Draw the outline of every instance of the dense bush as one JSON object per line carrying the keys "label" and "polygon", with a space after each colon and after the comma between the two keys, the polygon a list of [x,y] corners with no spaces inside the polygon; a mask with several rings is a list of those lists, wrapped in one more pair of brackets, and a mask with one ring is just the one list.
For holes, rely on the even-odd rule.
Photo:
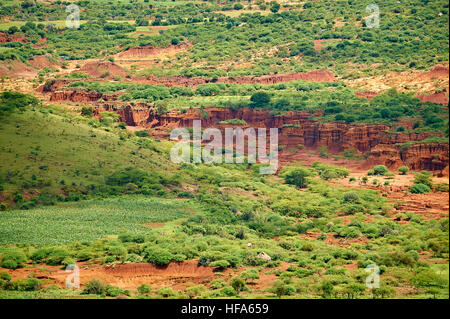
{"label": "dense bush", "polygon": [[163,248],[153,247],[149,247],[144,250],[144,260],[147,262],[162,266],[169,264],[173,259],[173,255],[171,254],[169,250]]}
{"label": "dense bush", "polygon": [[25,94],[17,92],[6,91],[0,93],[0,117],[4,115],[15,111],[16,110],[22,110],[27,107],[35,107],[40,105],[40,101],[36,98],[30,95]]}
{"label": "dense bush", "polygon": [[390,172],[389,171],[386,166],[382,165],[377,165],[373,167],[373,171],[374,175],[385,175]]}
{"label": "dense bush", "polygon": [[306,168],[302,167],[284,167],[280,172],[279,176],[283,177],[286,183],[289,184],[294,185],[300,188],[304,188],[306,187],[308,183],[307,181],[307,177],[311,176],[312,174],[310,170]]}
{"label": "dense bush", "polygon": [[410,188],[410,192],[413,193],[419,194],[423,193],[427,193],[431,191],[430,187],[427,185],[420,183],[419,183],[412,185]]}
{"label": "dense bush", "polygon": [[[421,171],[420,173],[416,173],[414,179],[414,184],[421,184],[426,185],[430,190],[433,186],[432,181],[432,177],[430,173],[426,171]],[[422,187],[421,187],[422,189],[424,188]]]}
{"label": "dense bush", "polygon": [[21,250],[17,249],[13,249],[13,250],[8,251],[2,255],[1,259],[0,266],[1,267],[9,269],[15,269],[21,266],[21,264],[25,263],[27,262],[27,258],[25,254]]}

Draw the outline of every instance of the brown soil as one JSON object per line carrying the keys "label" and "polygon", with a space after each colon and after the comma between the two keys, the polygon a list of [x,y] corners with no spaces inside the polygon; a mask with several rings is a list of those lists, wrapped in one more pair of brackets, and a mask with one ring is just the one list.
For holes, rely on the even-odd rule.
{"label": "brown soil", "polygon": [[443,92],[437,92],[430,94],[420,94],[415,96],[420,99],[423,102],[428,102],[439,103],[445,105],[446,105],[449,103],[449,99],[446,92],[442,91]]}
{"label": "brown soil", "polygon": [[40,69],[45,67],[49,67],[53,66],[55,67],[59,66],[55,63],[50,61],[47,56],[43,55],[37,55],[30,59],[29,62],[33,67]]}
{"label": "brown soil", "polygon": [[25,37],[25,35],[21,33],[10,35],[3,32],[0,32],[0,43],[15,42],[20,42],[24,43],[26,42]]}
{"label": "brown soil", "polygon": [[[444,192],[434,192],[423,194],[413,194],[408,192],[409,188],[413,184],[414,174],[400,175],[396,175],[392,180],[382,176],[370,176],[366,185],[360,185],[359,181],[362,176],[366,175],[367,171],[357,172],[353,171],[348,178],[336,181],[334,182],[349,187],[354,187],[372,189],[378,190],[392,202],[396,207],[388,214],[394,219],[398,213],[409,212],[423,215],[426,220],[446,218],[449,216],[449,194]],[[433,179],[433,184],[442,183],[449,183],[448,177],[435,177]],[[390,186],[373,186],[372,181],[376,178],[382,185],[385,181],[389,181]],[[353,177],[357,180],[354,182],[349,182],[349,177]]]}
{"label": "brown soil", "polygon": [[83,67],[79,69],[79,72],[84,72],[88,75],[94,77],[101,77],[111,79],[117,76],[124,77],[127,75],[127,71],[122,68],[116,64],[112,62],[106,61],[100,62],[90,62],[86,63]]}
{"label": "brown soil", "polygon": [[143,224],[151,228],[159,228],[165,225],[165,223],[161,222],[153,222],[151,223],[147,223]]}
{"label": "brown soil", "polygon": [[[184,290],[191,284],[202,284],[208,286],[211,281],[219,278],[226,281],[249,268],[257,268],[255,267],[241,267],[236,270],[228,269],[223,272],[215,272],[214,268],[198,266],[198,260],[190,260],[182,262],[172,262],[166,266],[158,266],[148,263],[138,263],[118,264],[111,266],[105,266],[88,262],[81,262],[77,264],[80,269],[80,282],[81,290],[90,280],[97,279],[120,288],[125,289],[136,290],[141,284],[147,284],[156,289],[167,286],[177,290]],[[27,267],[10,270],[0,268],[2,271],[6,271],[11,274],[13,280],[25,279],[32,275],[41,280],[47,280],[46,286],[54,284],[60,287],[65,287],[65,280],[70,273],[66,271],[59,266],[37,265],[28,265]],[[249,285],[254,292],[261,292],[272,285],[279,278],[274,274],[266,274],[271,270],[277,269],[286,270],[290,264],[283,262],[280,267],[274,268],[263,268],[260,272],[260,278]]]}
{"label": "brown soil", "polygon": [[449,71],[448,66],[437,65],[428,71],[413,70],[399,73],[397,72],[392,72],[382,75],[373,76],[350,80],[344,80],[348,86],[360,88],[368,91],[380,93],[389,89],[394,88],[401,92],[413,92],[420,95],[427,94],[434,94],[437,90],[448,92],[449,84]]}
{"label": "brown soil", "polygon": [[7,76],[11,78],[21,78],[32,79],[37,73],[37,71],[21,62],[22,61],[14,60],[6,60],[0,62],[0,77],[3,77]]}
{"label": "brown soil", "polygon": [[123,60],[133,60],[150,59],[159,58],[166,55],[172,55],[182,51],[186,51],[190,47],[193,45],[189,41],[185,41],[187,42],[176,45],[171,45],[165,48],[157,48],[151,45],[147,46],[137,47],[133,47],[121,52],[116,55],[118,61]]}
{"label": "brown soil", "polygon": [[405,212],[411,212],[423,215],[426,220],[448,218],[449,214],[449,194],[444,192],[429,193],[423,194],[407,194],[398,191],[387,194],[389,195],[386,196],[394,202],[398,203],[396,208],[393,212],[392,216],[395,217],[396,213]]}
{"label": "brown soil", "polygon": [[[172,262],[167,266],[161,267],[148,263],[139,263],[119,264],[109,267],[101,265],[84,262],[77,263],[80,269],[80,284],[82,288],[88,282],[93,279],[98,279],[115,286],[125,289],[135,289],[142,284],[148,284],[154,288],[159,288],[165,286],[169,286],[175,289],[182,289],[186,288],[186,283],[191,282],[198,284],[203,284],[207,283],[214,278],[213,268],[200,266],[198,268],[196,259],[182,262]],[[59,266],[35,265],[31,265],[28,267],[21,268],[14,270],[7,270],[12,276],[14,280],[26,278],[33,273],[39,279],[48,279],[50,284],[55,284],[61,287],[65,287],[65,281],[69,273]]]}

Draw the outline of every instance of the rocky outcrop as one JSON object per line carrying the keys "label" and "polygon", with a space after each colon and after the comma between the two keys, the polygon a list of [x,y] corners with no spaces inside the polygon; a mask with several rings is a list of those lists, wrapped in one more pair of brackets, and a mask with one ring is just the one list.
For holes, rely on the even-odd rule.
{"label": "rocky outcrop", "polygon": [[208,82],[208,80],[198,77],[175,76],[161,77],[156,77],[152,75],[151,75],[146,78],[145,83],[148,84],[156,85],[161,84],[168,87],[177,86],[181,86],[186,87],[190,86],[195,87],[201,84],[209,83]]}
{"label": "rocky outcrop", "polygon": [[408,166],[411,170],[420,170],[439,171],[443,170],[448,166],[449,160],[449,144],[445,143],[413,143],[408,147],[396,145],[382,144],[377,145],[370,150],[367,162],[368,165],[384,164],[389,167],[393,168],[397,168],[404,165]]}
{"label": "rocky outcrop", "polygon": [[[360,153],[367,154],[368,160],[362,165],[370,166],[382,164],[395,168],[405,165],[414,170],[443,170],[449,163],[448,150],[448,143],[419,143],[431,135],[440,135],[427,132],[417,133],[396,133],[388,132],[390,126],[381,124],[349,124],[342,122],[319,123],[311,119],[311,115],[320,115],[320,112],[300,111],[292,111],[279,115],[273,115],[268,110],[241,108],[236,110],[212,107],[202,110],[195,108],[187,110],[183,113],[175,111],[162,115],[151,112],[149,118],[146,122],[149,127],[153,127],[162,132],[167,128],[188,127],[192,126],[194,120],[202,120],[202,128],[211,127],[223,128],[231,126],[218,123],[222,121],[237,118],[246,121],[247,125],[239,125],[243,128],[250,127],[279,128],[279,145],[296,146],[300,144],[313,149],[325,145],[330,152],[340,152],[347,149],[354,149]],[[411,143],[409,147],[400,144],[413,141],[418,143]]]}
{"label": "rocky outcrop", "polygon": [[[233,125],[219,123],[224,120],[237,119],[245,120],[246,124],[238,127],[267,128],[279,128],[279,145],[296,147],[300,144],[310,148],[317,148],[325,145],[330,152],[340,152],[347,149],[353,149],[362,154],[366,154],[367,160],[363,165],[369,166],[383,164],[393,168],[405,165],[414,170],[443,170],[449,163],[448,144],[444,143],[419,143],[430,135],[440,135],[427,132],[418,133],[394,132],[388,131],[391,127],[381,124],[349,124],[340,121],[321,123],[313,120],[314,116],[320,116],[322,111],[291,111],[276,115],[265,109],[258,109],[242,108],[236,109],[213,107],[202,109],[198,108],[186,109],[182,112],[175,110],[165,114],[158,114],[152,105],[143,103],[132,105],[117,101],[118,94],[109,95],[81,90],[56,90],[51,93],[51,101],[69,100],[75,102],[96,102],[102,98],[103,102],[96,112],[107,111],[113,111],[119,114],[122,121],[128,125],[156,129],[151,133],[159,137],[165,137],[169,136],[168,129],[180,127],[192,127],[194,120],[201,120],[202,128],[213,127],[224,129]],[[417,142],[406,144],[410,147],[405,147],[406,142]],[[55,88],[61,85],[54,83]]]}
{"label": "rocky outcrop", "polygon": [[324,70],[313,70],[315,71],[297,73],[266,75],[257,77],[251,76],[225,77],[220,77],[216,79],[197,77],[176,76],[164,77],[157,77],[151,76],[147,77],[146,83],[155,85],[160,84],[170,87],[173,86],[197,86],[201,84],[212,83],[224,83],[247,84],[261,84],[265,85],[293,81],[303,80],[303,81],[326,82],[335,82],[337,80],[331,72]]}
{"label": "rocky outcrop", "polygon": [[125,123],[130,126],[148,126],[147,122],[151,114],[155,112],[155,110],[144,103],[139,103],[135,105],[122,105],[115,103],[104,103],[101,107],[95,108],[95,114],[97,115],[104,111],[115,112],[120,116],[120,121]]}
{"label": "rocky outcrop", "polygon": [[315,71],[295,73],[285,74],[266,75],[258,77],[247,76],[237,77],[227,77],[219,78],[218,82],[228,83],[247,84],[255,83],[264,84],[274,84],[284,82],[303,80],[303,81],[326,82],[333,82],[338,81],[331,72],[324,70],[313,70]]}
{"label": "rocky outcrop", "polygon": [[101,99],[105,101],[112,101],[116,100],[118,96],[114,94],[103,94],[98,92],[94,92],[81,90],[62,90],[60,91],[53,91],[50,97],[50,101],[61,101],[84,102],[95,102]]}

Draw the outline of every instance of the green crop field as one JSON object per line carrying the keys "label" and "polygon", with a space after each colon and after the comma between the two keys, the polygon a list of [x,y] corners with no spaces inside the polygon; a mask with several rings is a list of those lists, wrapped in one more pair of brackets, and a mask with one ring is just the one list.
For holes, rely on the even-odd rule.
{"label": "green crop field", "polygon": [[121,233],[128,232],[135,234],[145,234],[148,230],[147,223],[160,222],[165,222],[189,216],[199,210],[198,206],[192,204],[185,201],[173,201],[156,198],[137,196],[130,196],[101,200],[93,200],[76,203],[61,204],[54,207],[41,208],[30,211],[17,210],[3,213],[0,218],[0,244],[7,244],[19,243],[36,245],[65,244],[77,241],[91,241],[101,239],[110,235],[116,236]]}

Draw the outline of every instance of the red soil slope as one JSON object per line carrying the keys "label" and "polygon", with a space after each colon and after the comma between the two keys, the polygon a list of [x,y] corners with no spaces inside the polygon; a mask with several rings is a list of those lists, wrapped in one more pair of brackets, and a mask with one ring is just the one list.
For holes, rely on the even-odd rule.
{"label": "red soil slope", "polygon": [[113,78],[117,76],[124,77],[127,75],[127,71],[119,66],[112,62],[106,61],[101,61],[97,62],[89,62],[85,64],[82,68],[80,68],[78,72],[84,72],[88,75],[92,77],[96,77]]}

